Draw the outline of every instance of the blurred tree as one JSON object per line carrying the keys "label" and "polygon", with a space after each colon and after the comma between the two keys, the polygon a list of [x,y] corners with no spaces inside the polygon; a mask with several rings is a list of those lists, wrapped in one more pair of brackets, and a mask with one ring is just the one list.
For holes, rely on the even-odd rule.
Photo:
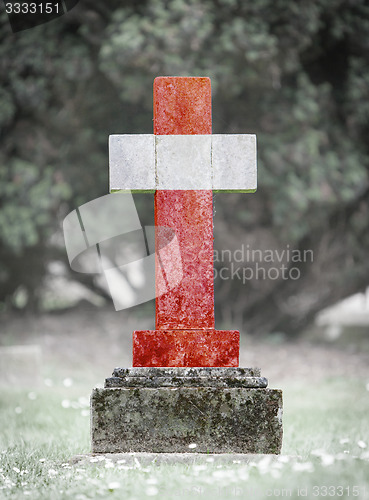
{"label": "blurred tree", "polygon": [[[299,3],[287,0],[248,2],[240,0],[194,0],[108,1],[101,5],[89,0],[81,0],[77,7],[59,20],[13,36],[2,16],[0,119],[3,145],[1,152],[0,273],[0,300],[5,300],[22,284],[35,299],[49,259],[62,258],[51,238],[57,223],[69,209],[107,192],[107,137],[109,133],[151,133],[152,83],[156,75],[207,75],[212,78],[214,133],[256,133],[258,137],[259,189],[256,195],[217,195],[215,202],[215,248],[235,250],[241,248],[269,250],[314,250],[314,262],[283,262],[287,266],[299,268],[301,279],[248,279],[216,280],[216,308],[219,322],[242,326],[249,332],[278,331],[293,333],[305,326],[319,309],[365,287],[369,281],[368,247],[369,146],[367,141],[369,124],[369,8],[364,0],[309,0]],[[235,263],[240,269],[257,266],[245,260]],[[230,261],[216,261],[216,268],[230,267]],[[281,263],[258,262],[263,266],[280,267]]]}

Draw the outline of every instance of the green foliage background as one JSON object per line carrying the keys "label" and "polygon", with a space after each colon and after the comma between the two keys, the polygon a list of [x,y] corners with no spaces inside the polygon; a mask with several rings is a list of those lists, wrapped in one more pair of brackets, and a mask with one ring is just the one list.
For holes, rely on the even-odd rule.
{"label": "green foliage background", "polygon": [[[107,1],[102,4],[83,0],[69,13],[56,21],[13,35],[4,12],[0,18],[0,127],[1,135],[0,174],[0,301],[9,306],[19,285],[29,291],[28,307],[36,307],[49,260],[65,260],[64,249],[55,242],[62,218],[74,207],[108,192],[107,138],[110,133],[152,133],[152,82],[157,75],[211,76],[213,96],[213,133],[257,133],[258,141],[259,190],[256,195],[216,195],[215,246],[233,249],[248,244],[253,248],[279,248],[314,249],[314,264],[300,264],[302,278],[297,282],[252,280],[246,286],[236,280],[216,283],[218,320],[225,324],[238,321],[249,331],[284,331],[293,333],[305,326],[319,309],[366,286],[369,281],[368,246],[369,144],[369,8],[365,0],[260,0],[256,2],[236,0],[197,0]],[[150,200],[142,202],[145,209],[152,205]]]}

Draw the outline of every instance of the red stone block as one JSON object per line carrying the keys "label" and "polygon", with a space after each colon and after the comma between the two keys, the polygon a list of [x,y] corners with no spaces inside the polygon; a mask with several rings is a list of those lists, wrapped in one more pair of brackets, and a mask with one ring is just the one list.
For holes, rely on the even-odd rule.
{"label": "red stone block", "polygon": [[209,78],[186,77],[159,77],[154,80],[154,135],[179,135],[212,134],[211,106],[211,82]]}
{"label": "red stone block", "polygon": [[[162,266],[156,268],[156,328],[160,330],[214,328],[214,297],[213,274],[213,217],[212,190],[194,191],[163,190],[155,193],[155,226],[160,227],[169,227],[175,230],[180,249],[183,277],[179,285],[168,293],[160,295],[166,284],[162,282],[166,277],[161,273],[161,268],[170,269],[170,263],[162,262]],[[165,241],[161,241],[163,233],[157,232],[156,248],[165,247]]]}
{"label": "red stone block", "polygon": [[208,329],[206,330],[172,330],[134,331],[133,336],[133,366],[160,367],[237,367],[239,363],[239,331],[225,331]]}

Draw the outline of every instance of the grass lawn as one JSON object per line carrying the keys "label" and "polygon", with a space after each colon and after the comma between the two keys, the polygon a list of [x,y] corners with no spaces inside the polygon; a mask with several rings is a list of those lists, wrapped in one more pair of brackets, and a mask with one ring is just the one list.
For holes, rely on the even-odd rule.
{"label": "grass lawn", "polygon": [[74,384],[68,387],[58,384],[31,392],[23,390],[0,390],[0,498],[63,499],[81,500],[90,498],[113,499],[137,499],[155,497],[162,499],[187,498],[215,499],[247,498],[254,499],[276,497],[307,498],[331,497],[369,499],[369,403],[368,380],[332,377],[316,382],[299,381],[285,382],[278,386],[284,390],[284,443],[280,458],[259,457],[247,464],[237,463],[222,464],[212,456],[195,459],[193,464],[144,464],[137,460],[132,463],[114,462],[109,459],[86,461],[72,465],[70,460],[74,455],[90,453],[88,397],[92,386]]}

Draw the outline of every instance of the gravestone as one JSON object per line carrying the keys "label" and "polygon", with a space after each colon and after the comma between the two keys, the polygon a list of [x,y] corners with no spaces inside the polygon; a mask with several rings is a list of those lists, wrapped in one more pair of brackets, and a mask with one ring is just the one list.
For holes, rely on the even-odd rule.
{"label": "gravestone", "polygon": [[239,368],[239,331],[215,330],[214,315],[213,259],[213,191],[252,192],[256,191],[256,139],[254,135],[212,135],[210,79],[189,77],[159,77],[154,80],[154,135],[110,135],[110,191],[155,192],[155,226],[174,229],[178,241],[182,263],[181,278],[178,285],[164,293],[169,277],[162,270],[161,264],[175,276],[176,270],[171,254],[165,252],[165,231],[156,233],[156,329],[133,332],[133,368],[115,368],[112,377],[106,379],[104,389],[94,389],[91,398],[91,425],[92,451],[96,453],[137,452],[280,453],[282,441],[282,391],[267,388],[267,380],[261,376],[259,368]]}

